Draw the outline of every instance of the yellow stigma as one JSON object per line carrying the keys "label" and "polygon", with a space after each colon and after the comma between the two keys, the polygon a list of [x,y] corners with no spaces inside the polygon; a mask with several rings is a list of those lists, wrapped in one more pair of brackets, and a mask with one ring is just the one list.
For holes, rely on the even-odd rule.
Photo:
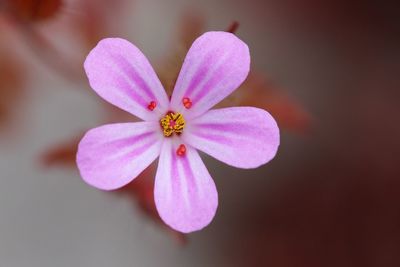
{"label": "yellow stigma", "polygon": [[185,126],[185,121],[181,113],[168,112],[160,121],[164,136],[168,137],[172,135],[174,133],[180,134],[182,133]]}

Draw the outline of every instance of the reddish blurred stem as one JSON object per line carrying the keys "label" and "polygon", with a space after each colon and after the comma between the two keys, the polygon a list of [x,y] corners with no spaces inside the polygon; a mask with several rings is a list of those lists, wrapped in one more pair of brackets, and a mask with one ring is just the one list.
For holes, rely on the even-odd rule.
{"label": "reddish blurred stem", "polygon": [[239,25],[239,22],[235,21],[233,21],[226,31],[231,33],[235,34],[238,29]]}

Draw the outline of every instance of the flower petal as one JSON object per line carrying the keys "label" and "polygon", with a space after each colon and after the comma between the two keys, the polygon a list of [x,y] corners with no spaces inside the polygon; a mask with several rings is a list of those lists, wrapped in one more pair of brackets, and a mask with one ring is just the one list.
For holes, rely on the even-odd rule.
{"label": "flower petal", "polygon": [[271,115],[264,110],[251,107],[235,107],[231,108],[227,108],[211,110],[192,121],[188,124],[182,137],[185,142],[221,161],[232,166],[242,168],[255,168],[270,161],[275,155],[280,142],[279,128]]}
{"label": "flower petal", "polygon": [[[193,118],[202,114],[219,102],[239,87],[241,83],[245,80],[248,74],[250,66],[250,58],[248,46],[233,34],[226,32],[207,32],[201,36],[194,42],[185,59],[174,89],[171,100],[171,108],[184,114],[186,118]],[[185,110],[182,101],[185,96],[191,100],[192,104],[191,109]]]}
{"label": "flower petal", "polygon": [[158,130],[159,126],[156,122],[138,122],[132,123],[108,124],[88,131],[79,144],[77,155],[77,164],[84,181],[97,188],[105,190],[111,190],[119,188],[127,184],[135,178],[149,165],[159,156],[162,142],[161,131]]}
{"label": "flower petal", "polygon": [[[126,40],[118,38],[108,38],[100,41],[94,49],[90,52],[85,61],[84,66],[87,75],[91,86],[101,97],[118,107],[144,120],[154,120],[159,119],[160,115],[165,113],[168,109],[169,101],[166,93],[152,67],[146,58],[138,48]],[[157,105],[153,111],[148,110],[148,106],[151,101],[155,101]]]}
{"label": "flower petal", "polygon": [[176,152],[178,144],[173,144],[172,139],[165,139],[161,152],[155,182],[155,203],[160,216],[166,224],[178,231],[186,233],[202,229],[210,223],[214,216],[218,205],[218,196],[214,182],[206,168],[197,151],[190,146],[186,146],[186,154],[183,156],[178,156]]}

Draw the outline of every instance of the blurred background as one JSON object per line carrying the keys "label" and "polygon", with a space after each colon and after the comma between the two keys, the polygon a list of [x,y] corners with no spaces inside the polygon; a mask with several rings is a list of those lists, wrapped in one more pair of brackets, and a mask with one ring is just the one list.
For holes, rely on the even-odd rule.
{"label": "blurred background", "polygon": [[[400,266],[400,102],[400,7],[393,1],[287,0],[283,1],[261,0],[234,1],[78,0],[0,0],[0,266],[275,266],[386,266]],[[136,44],[151,61],[167,91],[171,91],[185,54],[193,40],[202,33],[211,30],[232,31],[249,45],[252,57],[252,72],[242,87],[219,106],[252,105],[266,109],[276,118],[281,130],[281,145],[276,158],[270,163],[255,170],[234,169],[203,155],[219,191],[219,207],[213,222],[203,230],[186,236],[166,227],[157,215],[153,200],[154,166],[149,167],[139,178],[123,189],[111,192],[103,192],[87,186],[80,177],[75,164],[76,145],[85,131],[100,124],[133,120],[130,116],[118,110],[102,100],[91,90],[84,74],[82,64],[87,54],[101,38],[117,36],[125,38]]]}

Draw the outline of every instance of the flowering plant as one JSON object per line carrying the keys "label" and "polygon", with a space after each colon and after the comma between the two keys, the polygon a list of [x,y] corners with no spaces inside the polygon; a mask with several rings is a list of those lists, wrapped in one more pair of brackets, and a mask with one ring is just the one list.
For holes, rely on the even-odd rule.
{"label": "flowering plant", "polygon": [[225,32],[207,32],[195,40],[186,57],[171,97],[168,97],[152,67],[146,58],[137,47],[125,40],[117,38],[103,39],[89,54],[84,65],[91,86],[103,99],[140,118],[143,122],[109,124],[88,131],[79,144],[77,155],[77,163],[82,177],[89,184],[99,189],[110,190],[120,188],[133,180],[159,156],[159,161],[155,181],[154,198],[160,217],[173,229],[186,233],[201,229],[210,223],[215,214],[219,202],[216,187],[197,150],[202,151],[227,164],[241,168],[255,168],[269,161],[275,156],[279,143],[279,130],[275,121],[270,114],[261,109],[250,107],[235,107],[209,110],[235,90],[247,77],[250,67],[250,58],[248,46],[233,34]]}

